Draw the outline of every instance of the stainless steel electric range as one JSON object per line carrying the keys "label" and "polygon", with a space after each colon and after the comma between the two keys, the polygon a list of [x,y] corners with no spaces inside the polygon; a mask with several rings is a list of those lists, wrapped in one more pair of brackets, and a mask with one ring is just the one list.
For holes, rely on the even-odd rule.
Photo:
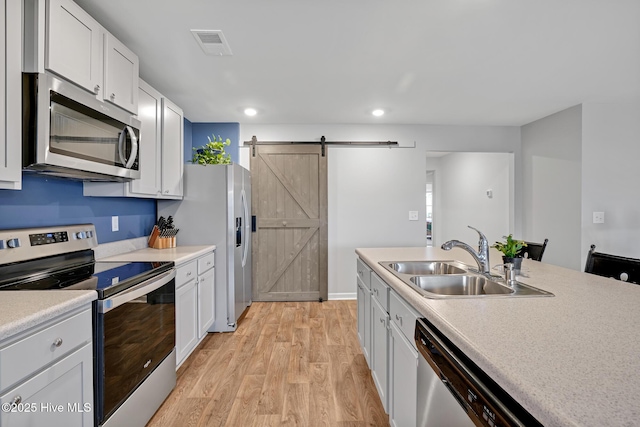
{"label": "stainless steel electric range", "polygon": [[96,261],[93,250],[97,243],[95,228],[92,224],[12,230],[0,230],[0,290],[51,290],[80,289],[95,290],[99,295],[93,306],[94,388],[95,426],[144,426],[175,386],[175,271],[172,262],[153,263],[146,262],[117,263]]}

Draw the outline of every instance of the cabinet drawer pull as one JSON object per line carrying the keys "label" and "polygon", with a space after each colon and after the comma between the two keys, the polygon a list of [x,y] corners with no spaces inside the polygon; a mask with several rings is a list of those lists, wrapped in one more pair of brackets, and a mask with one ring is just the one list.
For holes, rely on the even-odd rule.
{"label": "cabinet drawer pull", "polygon": [[373,288],[375,289],[373,290],[376,295],[378,295],[378,289],[377,288]]}
{"label": "cabinet drawer pull", "polygon": [[100,85],[95,85],[94,90],[94,92],[97,94],[98,93],[100,89]]}
{"label": "cabinet drawer pull", "polygon": [[358,270],[358,273],[361,277],[363,274],[364,273],[360,270]]}
{"label": "cabinet drawer pull", "polygon": [[112,100],[114,100],[116,96],[115,93],[112,93],[110,97],[111,97]]}
{"label": "cabinet drawer pull", "polygon": [[207,261],[207,265],[211,265],[211,264],[210,260],[208,263]]}
{"label": "cabinet drawer pull", "polygon": [[63,341],[63,339],[59,337],[54,340],[53,345],[56,347],[60,347],[62,345]]}
{"label": "cabinet drawer pull", "polygon": [[192,275],[192,273],[190,270],[187,274],[187,277]]}
{"label": "cabinet drawer pull", "polygon": [[399,320],[399,322],[402,326],[402,316],[400,316],[397,314],[396,313],[395,317],[398,322]]}
{"label": "cabinet drawer pull", "polygon": [[22,401],[22,397],[20,395],[16,395],[12,400],[10,403],[12,407],[13,406],[20,404]]}
{"label": "cabinet drawer pull", "polygon": [[385,318],[380,318],[380,322],[383,323],[385,323]]}

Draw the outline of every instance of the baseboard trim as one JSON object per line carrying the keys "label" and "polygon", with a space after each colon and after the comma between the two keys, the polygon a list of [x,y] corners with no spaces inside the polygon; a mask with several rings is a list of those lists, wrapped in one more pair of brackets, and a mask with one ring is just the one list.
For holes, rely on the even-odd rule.
{"label": "baseboard trim", "polygon": [[328,300],[353,300],[357,299],[357,293],[329,293],[328,296]]}

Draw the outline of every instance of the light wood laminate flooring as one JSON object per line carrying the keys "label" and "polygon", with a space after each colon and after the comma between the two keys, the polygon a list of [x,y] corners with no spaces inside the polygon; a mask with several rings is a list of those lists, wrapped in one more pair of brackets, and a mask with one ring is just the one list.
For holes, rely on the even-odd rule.
{"label": "light wood laminate flooring", "polygon": [[326,426],[330,427],[389,426],[388,417],[384,411],[357,338],[357,302],[347,301],[305,302],[254,302],[234,333],[210,333],[179,369],[176,387],[150,421],[147,427],[182,426]]}

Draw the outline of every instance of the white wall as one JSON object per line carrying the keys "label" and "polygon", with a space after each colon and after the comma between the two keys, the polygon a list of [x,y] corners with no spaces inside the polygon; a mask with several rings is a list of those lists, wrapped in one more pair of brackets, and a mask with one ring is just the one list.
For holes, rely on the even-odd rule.
{"label": "white wall", "polygon": [[544,255],[544,262],[579,270],[581,269],[580,249],[581,245],[581,196],[582,126],[582,108],[578,105],[528,124],[522,127],[522,159],[523,199],[522,210],[523,228],[522,239],[541,242],[548,237],[549,242]]}
{"label": "white wall", "polygon": [[[444,156],[427,158],[427,169],[435,170],[434,241],[434,246],[440,246],[443,242],[453,239],[462,240],[474,246],[479,237],[476,232],[466,227],[470,225],[482,231],[491,244],[513,231],[512,205],[513,177],[513,153],[480,153],[460,152],[448,154]],[[492,198],[487,197],[487,190],[492,190]]]}
{"label": "white wall", "polygon": [[[582,140],[582,237],[581,241],[582,269],[590,245],[595,244],[598,251],[640,259],[640,180],[640,102],[627,103],[583,103]],[[594,211],[605,212],[605,224],[593,224],[592,215]]]}
{"label": "white wall", "polygon": [[[397,246],[425,246],[425,216],[426,150],[443,151],[514,152],[517,160],[520,154],[520,127],[439,126],[401,125],[261,125],[241,124],[241,141],[250,141],[253,134],[261,141],[319,141],[323,135],[330,141],[398,141],[403,148],[328,147],[328,238],[329,298],[356,297],[356,284],[354,279],[355,263],[355,252],[356,247]],[[249,167],[250,149],[240,148],[241,165]],[[419,221],[408,221],[408,210],[419,210]],[[516,233],[519,226],[516,220]],[[460,230],[461,237],[465,230]]]}

